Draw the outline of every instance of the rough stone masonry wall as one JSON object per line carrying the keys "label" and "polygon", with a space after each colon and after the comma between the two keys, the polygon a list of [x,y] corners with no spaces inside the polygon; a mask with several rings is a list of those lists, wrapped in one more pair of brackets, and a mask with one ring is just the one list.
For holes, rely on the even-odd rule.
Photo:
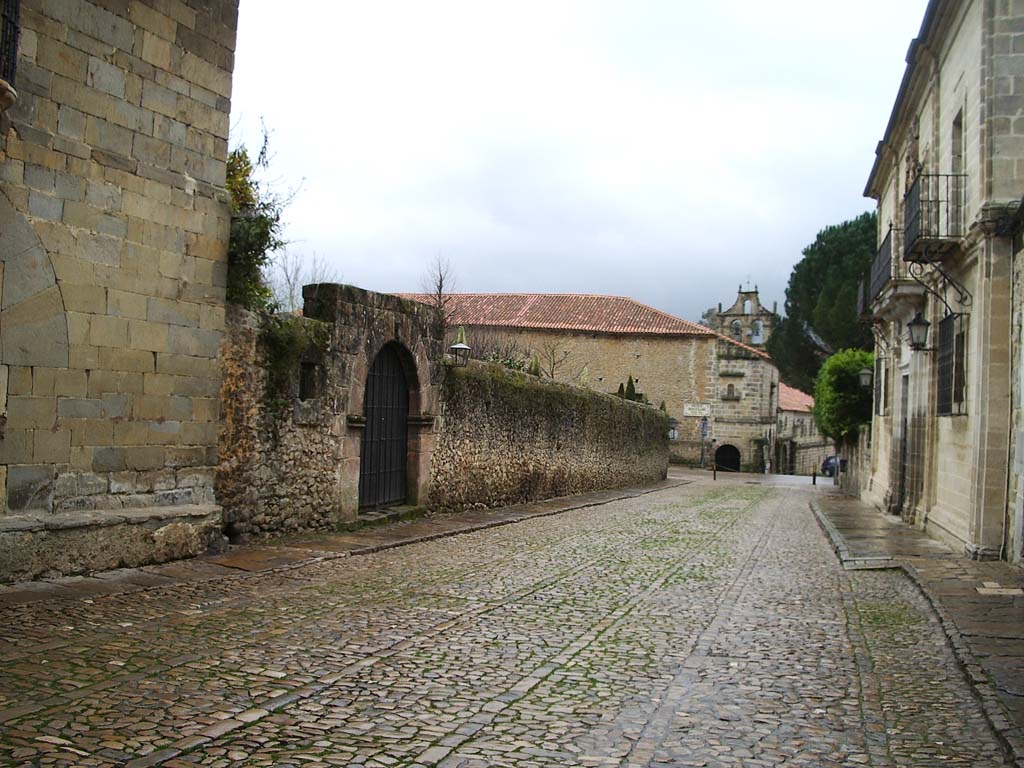
{"label": "rough stone masonry wall", "polygon": [[504,340],[514,340],[527,354],[536,353],[542,363],[553,350],[557,359],[569,353],[555,371],[557,381],[575,383],[584,367],[588,369],[590,387],[597,392],[613,393],[632,376],[637,383],[637,390],[647,395],[655,408],[665,401],[667,414],[677,420],[677,437],[669,443],[672,461],[689,464],[700,463],[700,415],[689,415],[702,408],[711,409],[715,396],[715,368],[716,338],[711,336],[683,336],[562,332],[512,328],[498,330],[480,327],[467,329],[469,344],[476,349],[492,346],[501,347]]}
{"label": "rough stone masonry wall", "polygon": [[[227,332],[222,349],[222,421],[219,470],[216,486],[217,499],[223,508],[224,524],[229,538],[236,540],[268,533],[329,528],[338,521],[339,434],[337,422],[326,398],[313,398],[305,402],[298,400],[297,372],[289,372],[286,378],[287,397],[280,397],[268,390],[269,369],[276,364],[268,355],[267,347],[261,340],[261,318],[237,306],[228,305]],[[286,321],[300,327],[314,325],[319,321],[294,316]]]}
{"label": "rough stone masonry wall", "polygon": [[497,366],[475,362],[464,368],[448,368],[442,388],[439,431],[432,464],[430,506],[443,511],[504,505],[594,490],[640,484],[665,478],[668,461],[668,418],[656,409],[583,388],[543,380]]}
{"label": "rough stone masonry wall", "polygon": [[16,86],[20,99],[5,117],[0,136],[0,408],[7,421],[0,442],[0,511],[46,513],[212,501],[220,380],[217,356],[224,324],[224,300],[229,213],[224,189],[237,0],[60,0],[23,0]]}
{"label": "rough stone masonry wall", "polygon": [[[436,406],[435,384],[440,370],[441,341],[432,337],[432,311],[422,304],[349,286],[327,284],[304,287],[305,316],[281,319],[293,328],[313,328],[324,344],[311,346],[297,360],[276,360],[262,328],[269,321],[233,306],[228,311],[228,332],[223,347],[222,422],[216,492],[229,536],[235,540],[297,530],[334,528],[354,521],[359,507],[358,485],[365,384],[372,363],[383,346],[396,341],[405,351],[410,389],[410,421],[408,427],[408,503],[421,505],[426,497]],[[315,367],[316,393],[300,401],[299,366],[304,362]],[[273,370],[284,389],[267,384]]]}

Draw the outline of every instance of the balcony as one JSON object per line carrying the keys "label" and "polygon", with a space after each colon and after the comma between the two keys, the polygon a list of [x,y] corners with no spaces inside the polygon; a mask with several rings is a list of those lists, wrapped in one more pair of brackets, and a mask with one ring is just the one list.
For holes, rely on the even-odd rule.
{"label": "balcony", "polygon": [[13,105],[17,97],[14,87],[17,62],[17,57],[19,37],[19,20],[20,4],[19,0],[0,0],[0,113]]}
{"label": "balcony", "polygon": [[962,174],[922,174],[917,177],[904,199],[904,261],[924,263],[941,260],[959,253],[962,239],[965,233],[964,218],[966,176]]}
{"label": "balcony", "polygon": [[894,230],[890,228],[858,290],[857,306],[858,316],[863,322],[873,322],[886,319],[899,313],[907,300],[913,302],[923,294],[923,287],[909,276],[907,264],[893,257],[894,237]]}

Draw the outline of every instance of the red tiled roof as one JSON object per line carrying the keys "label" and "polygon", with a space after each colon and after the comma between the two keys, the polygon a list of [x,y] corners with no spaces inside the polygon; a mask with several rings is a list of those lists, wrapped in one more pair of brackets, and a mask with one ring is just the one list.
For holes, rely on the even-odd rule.
{"label": "red tiled roof", "polygon": [[[717,336],[711,329],[666,313],[626,297],[579,294],[453,294],[449,297],[454,313],[451,322],[456,325],[489,326],[512,328],[585,331],[615,334],[632,334],[686,336]],[[428,301],[431,297],[426,294],[398,294],[417,301]]]}
{"label": "red tiled roof", "polygon": [[779,410],[790,411],[811,412],[814,405],[814,397],[780,382],[779,385],[778,406]]}

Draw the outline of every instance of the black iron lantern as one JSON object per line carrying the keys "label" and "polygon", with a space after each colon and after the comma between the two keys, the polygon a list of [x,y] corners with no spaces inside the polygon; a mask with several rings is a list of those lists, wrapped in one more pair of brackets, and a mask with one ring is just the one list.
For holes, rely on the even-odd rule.
{"label": "black iron lantern", "polygon": [[465,367],[468,363],[471,347],[466,344],[461,342],[457,342],[448,348],[455,366],[460,367]]}
{"label": "black iron lantern", "polygon": [[858,380],[861,387],[869,390],[872,386],[874,373],[871,368],[865,367],[858,372]]}
{"label": "black iron lantern", "polygon": [[914,318],[907,325],[910,337],[910,345],[911,349],[917,351],[926,350],[930,323],[922,317],[921,313],[917,312]]}

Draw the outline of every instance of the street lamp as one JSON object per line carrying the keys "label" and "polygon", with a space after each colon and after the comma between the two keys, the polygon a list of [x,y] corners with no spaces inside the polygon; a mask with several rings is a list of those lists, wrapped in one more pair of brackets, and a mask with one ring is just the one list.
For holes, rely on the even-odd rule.
{"label": "street lamp", "polygon": [[910,346],[913,351],[927,351],[927,342],[930,323],[922,317],[921,313],[917,312],[914,318],[907,325],[910,337]]}
{"label": "street lamp", "polygon": [[456,367],[465,367],[468,363],[471,347],[464,343],[458,342],[449,347],[449,351]]}
{"label": "street lamp", "polygon": [[864,367],[858,373],[858,380],[861,387],[865,389],[870,389],[872,386],[874,373],[869,367]]}

